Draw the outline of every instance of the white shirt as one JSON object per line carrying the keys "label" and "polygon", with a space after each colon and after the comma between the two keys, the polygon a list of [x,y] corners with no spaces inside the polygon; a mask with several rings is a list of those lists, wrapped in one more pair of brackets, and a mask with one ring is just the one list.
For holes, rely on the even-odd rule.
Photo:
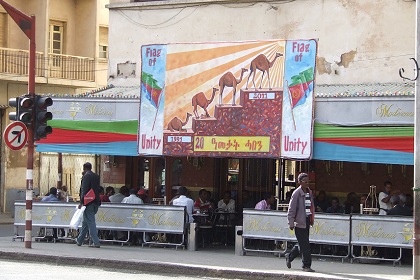
{"label": "white shirt", "polygon": [[235,212],[235,200],[231,199],[229,200],[228,204],[224,203],[223,199],[218,202],[218,209],[222,211],[229,212]]}
{"label": "white shirt", "polygon": [[379,207],[381,208],[379,212],[379,215],[385,215],[388,213],[384,210],[381,209],[387,209],[385,210],[391,209],[391,204],[389,200],[388,203],[383,202],[382,199],[386,198],[388,195],[384,192],[380,192],[378,197],[379,203]]}
{"label": "white shirt", "polygon": [[193,222],[193,217],[192,215],[193,211],[194,201],[184,195],[182,195],[177,198],[173,200],[173,205],[181,206],[185,206],[189,219],[188,217],[188,222],[191,223]]}
{"label": "white shirt", "polygon": [[135,195],[136,194],[132,194],[129,196],[124,198],[121,202],[121,203],[134,204],[143,204],[143,200]]}
{"label": "white shirt", "polygon": [[[223,199],[218,202],[218,209],[216,209],[220,212],[234,213],[235,211],[235,200],[231,199],[230,198],[229,202],[226,204],[223,200]],[[233,220],[235,218],[234,214],[230,214],[229,217],[224,215],[220,215],[219,220],[223,220],[227,219],[227,221]]]}

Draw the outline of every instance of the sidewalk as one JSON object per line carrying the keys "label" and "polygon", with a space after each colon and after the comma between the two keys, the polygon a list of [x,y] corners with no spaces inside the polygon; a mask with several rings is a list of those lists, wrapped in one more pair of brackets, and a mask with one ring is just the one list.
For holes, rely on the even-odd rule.
{"label": "sidewalk", "polygon": [[10,213],[0,213],[0,225],[3,224],[13,224],[14,220],[15,219],[11,216],[14,214]]}
{"label": "sidewalk", "polygon": [[215,277],[247,279],[361,279],[369,280],[388,279],[412,279],[412,267],[406,265],[393,267],[391,263],[375,264],[364,264],[344,262],[328,259],[322,261],[314,257],[312,267],[318,272],[308,273],[300,271],[300,259],[296,259],[290,270],[286,267],[284,258],[278,258],[271,254],[264,253],[242,256],[234,255],[234,248],[228,247],[202,248],[198,251],[192,251],[168,248],[110,245],[103,245],[98,249],[85,246],[79,247],[72,243],[60,243],[32,242],[32,249],[25,248],[25,243],[20,241],[12,241],[12,237],[1,237],[0,242],[0,259],[12,259],[20,261],[31,261],[58,264],[90,266],[128,270],[135,270],[160,274],[190,275],[204,277]]}
{"label": "sidewalk", "polygon": [[[201,248],[197,251],[191,251],[179,249],[154,247],[126,246],[104,244],[98,249],[85,246],[79,247],[69,242],[50,243],[32,241],[32,249],[25,248],[25,243],[20,241],[12,241],[12,236],[8,237],[0,237],[0,258],[21,261],[30,261],[83,266],[96,266],[108,269],[112,268],[132,271],[134,270],[160,274],[188,275],[192,276],[224,278],[249,279],[352,279],[374,280],[383,279],[412,279],[412,266],[408,265],[397,266],[393,267],[392,262],[384,262],[380,264],[369,264],[351,263],[346,260],[342,263],[340,259],[321,259],[314,256],[312,268],[316,269],[316,273],[308,273],[301,271],[301,259],[296,259],[292,264],[292,269],[287,269],[284,257],[280,258],[268,253],[249,253],[245,256],[235,256],[234,248],[221,246],[206,248]],[[13,220],[10,214],[0,214],[0,223],[2,227],[12,227]]]}

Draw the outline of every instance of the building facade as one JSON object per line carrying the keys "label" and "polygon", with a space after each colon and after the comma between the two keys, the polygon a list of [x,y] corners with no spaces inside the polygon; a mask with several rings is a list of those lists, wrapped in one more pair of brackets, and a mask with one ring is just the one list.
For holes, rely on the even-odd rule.
{"label": "building facade", "polygon": [[[374,115],[374,108],[357,113],[355,105],[362,98],[366,105],[382,101],[391,102],[399,98],[410,104],[413,100],[413,84],[406,85],[398,74],[399,68],[412,69],[410,58],[414,55],[415,39],[415,2],[391,0],[383,1],[335,1],[329,0],[267,1],[263,2],[251,1],[228,1],[224,0],[212,1],[129,1],[117,0],[109,3],[110,17],[109,41],[111,45],[109,64],[110,83],[120,86],[141,86],[141,46],[154,44],[208,42],[226,42],[281,39],[307,39],[316,38],[318,42],[316,70],[316,84],[326,95],[317,95],[317,87],[315,91],[315,102],[332,103],[333,99],[342,96],[347,98],[346,112],[335,111],[334,114],[346,113],[346,118],[351,119],[359,114]],[[313,172],[316,182],[313,187],[317,190],[324,189],[330,192],[347,192],[350,187],[357,192],[369,192],[369,185],[377,185],[379,193],[383,182],[387,179],[396,180],[399,188],[407,192],[411,190],[413,168],[409,160],[390,162],[376,160],[372,163],[366,162],[370,156],[355,159],[343,157],[339,159],[334,155],[317,153],[320,141],[314,145],[314,160],[309,163],[298,163],[298,168],[287,165],[281,178],[286,178],[288,173],[303,170]],[[243,189],[250,188],[246,172],[267,168],[256,161],[252,164],[243,159],[239,160],[240,164],[248,170],[238,175],[213,171],[230,165],[231,160],[212,159],[215,163],[212,170],[213,184],[219,186],[227,179],[236,178]],[[256,181],[250,180],[257,188],[264,184],[271,186],[276,182],[260,180],[268,174],[258,174]],[[275,164],[269,163],[271,175],[281,173],[282,168]],[[390,122],[376,123],[371,122],[369,126],[382,126],[385,130],[392,129]],[[412,127],[412,119],[398,125]],[[367,125],[353,122],[354,127]],[[315,109],[315,123],[318,115],[316,104]],[[345,126],[345,123],[337,123],[336,126]],[[333,92],[328,88],[336,86]],[[403,151],[410,153],[409,147]],[[346,175],[346,183],[341,183]],[[362,174],[356,177],[354,172]],[[410,154],[403,156],[409,158]]]}
{"label": "building facade", "polygon": [[[27,1],[9,0],[9,4],[27,15],[35,15],[36,25],[36,85],[35,89],[37,94],[62,94],[71,95],[102,87],[107,85],[108,41],[108,15],[109,11],[105,6],[110,1],[100,0],[51,0],[43,1],[31,0]],[[1,117],[1,131],[10,123],[8,116],[8,99],[28,93],[29,40],[3,8],[0,6],[0,89],[2,93],[0,97]],[[12,151],[7,148],[2,140],[1,150],[0,205],[3,211],[11,209],[14,199],[25,199],[24,191],[26,184],[26,149]],[[54,167],[50,167],[48,155],[44,155],[44,160],[37,152],[34,164],[34,191],[39,194],[40,174],[50,174]],[[81,165],[70,158],[66,167],[75,180],[79,178]],[[56,177],[49,181],[57,181]],[[48,183],[47,188],[53,186]]]}

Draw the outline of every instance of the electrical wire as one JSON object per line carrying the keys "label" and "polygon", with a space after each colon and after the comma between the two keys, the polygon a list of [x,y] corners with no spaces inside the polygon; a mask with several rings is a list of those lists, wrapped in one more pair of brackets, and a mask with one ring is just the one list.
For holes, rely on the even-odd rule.
{"label": "electrical wire", "polygon": [[[124,10],[132,10],[132,7],[126,9],[122,8],[117,10],[117,12],[130,22],[135,25],[143,27],[149,29],[154,29],[167,27],[166,23],[168,23],[173,20],[182,13],[185,9],[190,8],[196,8],[187,15],[180,19],[172,23],[171,25],[174,25],[185,19],[195,12],[199,7],[206,7],[212,5],[219,5],[227,8],[236,9],[240,9],[252,7],[258,4],[263,3],[269,5],[271,9],[277,10],[277,7],[273,6],[273,4],[288,4],[297,0],[279,0],[277,1],[268,1],[249,3],[243,3],[225,4],[216,2],[216,3],[203,4],[201,3],[183,4],[183,6],[176,14],[161,22],[156,24],[147,24],[141,23],[133,19],[124,12]],[[173,9],[173,6],[169,7],[161,7],[158,9]],[[244,4],[239,6],[238,4]]]}

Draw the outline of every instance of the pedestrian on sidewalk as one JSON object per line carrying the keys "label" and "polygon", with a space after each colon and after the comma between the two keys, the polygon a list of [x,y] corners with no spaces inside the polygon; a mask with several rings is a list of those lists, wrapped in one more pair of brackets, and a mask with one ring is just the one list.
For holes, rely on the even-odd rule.
{"label": "pedestrian on sidewalk", "polygon": [[93,189],[95,196],[95,200],[86,205],[85,204],[86,208],[83,214],[83,218],[82,227],[78,236],[76,240],[77,245],[81,246],[88,232],[88,230],[93,243],[91,246],[96,248],[100,248],[100,243],[97,232],[96,225],[95,216],[98,211],[98,209],[101,204],[99,192],[100,180],[99,176],[92,171],[92,166],[90,162],[86,162],[83,167],[84,174],[82,180],[81,188],[79,209],[83,206],[84,202],[84,196],[88,193],[90,189]]}
{"label": "pedestrian on sidewalk", "polygon": [[298,243],[294,246],[290,252],[285,255],[286,259],[286,264],[289,269],[291,268],[291,263],[299,254],[300,251],[302,255],[302,264],[303,262],[302,270],[308,272],[312,272],[316,271],[311,268],[312,261],[310,244],[309,241],[309,230],[310,226],[313,226],[314,218],[314,204],[312,192],[309,188],[309,178],[307,173],[300,173],[298,177],[298,184],[300,185],[292,194],[289,204],[287,216],[290,230],[294,230]]}

